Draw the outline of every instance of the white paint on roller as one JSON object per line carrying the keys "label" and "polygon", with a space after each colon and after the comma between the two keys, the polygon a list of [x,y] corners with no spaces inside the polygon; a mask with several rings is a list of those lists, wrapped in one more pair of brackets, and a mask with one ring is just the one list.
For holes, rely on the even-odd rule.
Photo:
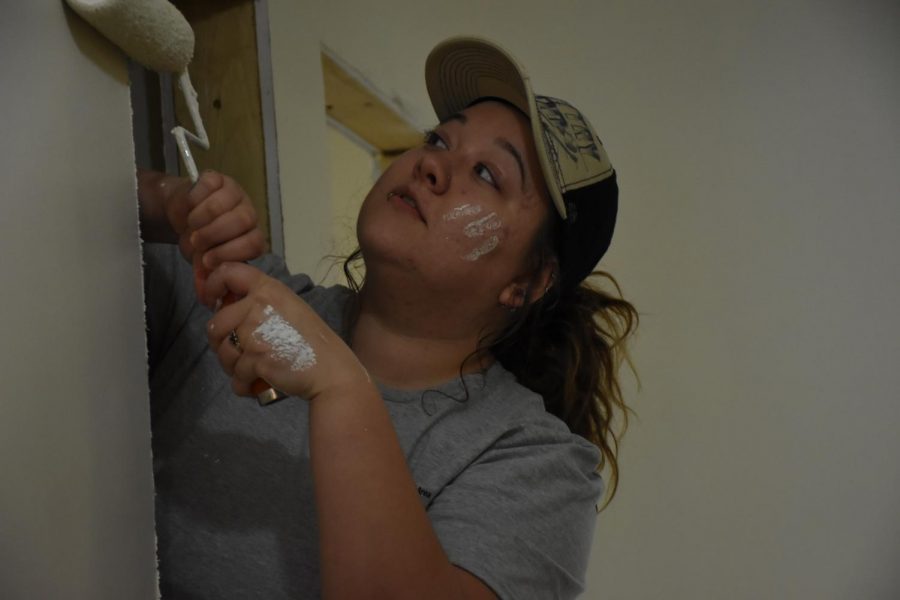
{"label": "white paint on roller", "polygon": [[77,13],[130,57],[151,70],[178,73],[178,83],[183,95],[197,133],[193,133],[178,125],[171,131],[175,137],[181,156],[192,182],[196,182],[199,176],[187,141],[198,144],[205,149],[209,149],[209,141],[200,116],[196,93],[190,81],[187,68],[193,56],[194,46],[194,33],[188,22],[179,10],[166,0],[65,0]]}
{"label": "white paint on roller", "polygon": [[71,8],[101,33],[137,62],[154,71],[178,73],[186,69],[192,58],[194,49],[194,33],[181,12],[166,0],[66,0]]}
{"label": "white paint on roller", "polygon": [[458,219],[465,216],[473,216],[478,214],[482,211],[482,207],[478,205],[463,204],[452,209],[443,215],[442,217],[444,221],[450,221]]}
{"label": "white paint on roller", "polygon": [[314,350],[300,333],[271,306],[266,306],[263,313],[266,318],[253,332],[254,339],[266,343],[271,349],[271,357],[290,363],[292,371],[302,371],[312,367],[316,364],[316,356]]}
{"label": "white paint on roller", "polygon": [[188,144],[188,140],[199,145],[205,149],[209,149],[209,140],[199,112],[198,96],[190,81],[187,68],[179,74],[178,83],[195,127],[199,133],[195,134],[180,126],[174,127],[171,132],[175,138],[183,161],[192,182],[196,182],[199,177],[198,171]]}

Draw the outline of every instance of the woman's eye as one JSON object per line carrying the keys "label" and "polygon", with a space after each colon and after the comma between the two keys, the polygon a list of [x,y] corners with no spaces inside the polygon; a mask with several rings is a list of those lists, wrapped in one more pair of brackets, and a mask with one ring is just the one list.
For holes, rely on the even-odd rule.
{"label": "woman's eye", "polygon": [[492,173],[488,167],[483,164],[478,164],[475,168],[476,175],[481,178],[491,185],[497,188],[497,183]]}
{"label": "woman's eye", "polygon": [[442,149],[449,149],[446,143],[442,137],[434,131],[431,130],[426,132],[424,141],[426,145],[433,146]]}

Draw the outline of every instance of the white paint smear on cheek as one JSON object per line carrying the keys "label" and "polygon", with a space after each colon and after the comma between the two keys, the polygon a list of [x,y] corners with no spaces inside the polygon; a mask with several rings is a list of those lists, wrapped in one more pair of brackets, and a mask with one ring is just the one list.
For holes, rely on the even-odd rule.
{"label": "white paint smear on cheek", "polygon": [[458,219],[465,216],[473,216],[478,214],[482,211],[482,207],[478,205],[463,204],[452,209],[447,213],[442,216],[443,220],[450,221]]}
{"label": "white paint smear on cheek", "polygon": [[493,235],[487,239],[478,247],[471,252],[461,257],[465,260],[470,261],[475,261],[486,254],[494,250],[499,244],[499,236]]}
{"label": "white paint smear on cheek", "polygon": [[466,237],[473,238],[483,236],[488,232],[497,230],[503,225],[496,213],[493,212],[485,216],[469,223],[463,228],[463,232]]}
{"label": "white paint smear on cheek", "polygon": [[272,350],[271,357],[290,363],[292,371],[300,371],[308,369],[316,364],[316,356],[314,351],[300,333],[271,306],[267,306],[262,313],[266,318],[253,332],[254,338],[262,341],[269,345]]}

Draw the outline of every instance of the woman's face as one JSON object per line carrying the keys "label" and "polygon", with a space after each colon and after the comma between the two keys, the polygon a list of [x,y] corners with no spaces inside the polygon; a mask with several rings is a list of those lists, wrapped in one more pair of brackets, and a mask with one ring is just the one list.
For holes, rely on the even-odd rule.
{"label": "woman's face", "polygon": [[419,275],[422,283],[444,291],[473,289],[496,292],[527,272],[527,258],[537,231],[550,210],[550,206],[527,119],[517,111],[499,102],[487,101],[471,107],[441,124],[426,136],[424,143],[400,156],[381,176],[365,199],[358,220],[358,235],[369,272],[386,265]]}

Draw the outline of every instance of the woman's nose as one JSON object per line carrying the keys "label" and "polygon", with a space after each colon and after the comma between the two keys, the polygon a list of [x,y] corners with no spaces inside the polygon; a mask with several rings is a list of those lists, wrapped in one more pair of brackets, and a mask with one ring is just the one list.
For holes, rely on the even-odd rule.
{"label": "woman's nose", "polygon": [[446,158],[443,153],[435,152],[425,152],[420,160],[417,164],[417,174],[429,190],[436,194],[442,194],[448,189],[450,178],[450,169]]}

